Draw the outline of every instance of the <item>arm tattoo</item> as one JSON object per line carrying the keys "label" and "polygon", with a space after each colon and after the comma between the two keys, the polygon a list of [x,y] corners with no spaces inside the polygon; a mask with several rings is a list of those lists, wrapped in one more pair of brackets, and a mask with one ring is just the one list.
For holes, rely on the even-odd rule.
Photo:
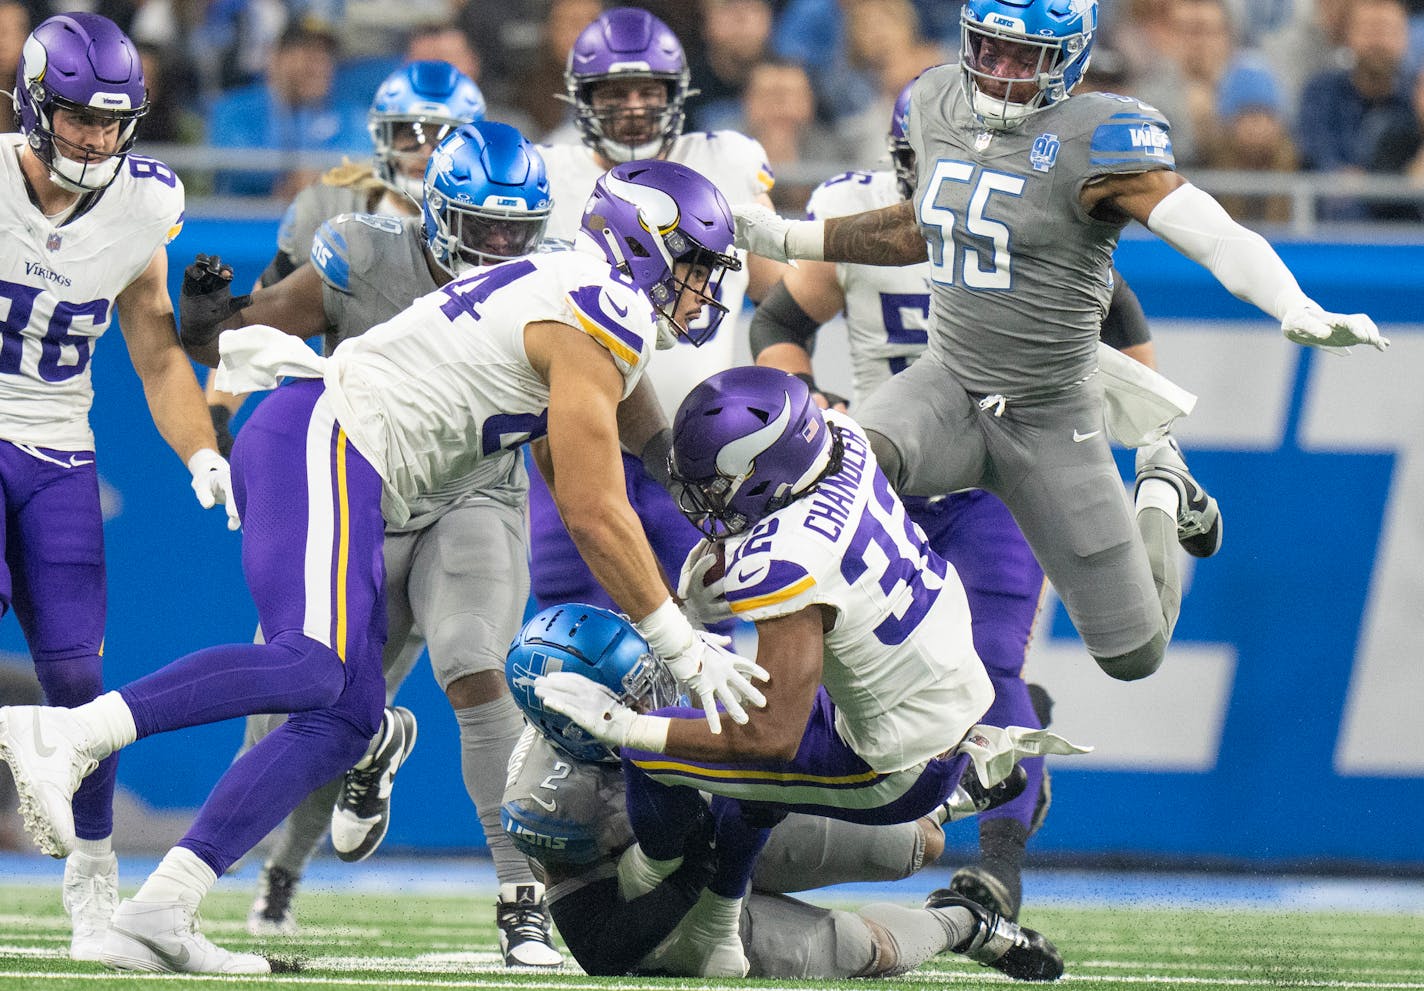
{"label": "arm tattoo", "polygon": [[826,261],[887,266],[902,266],[924,261],[927,256],[927,246],[916,220],[912,201],[905,201],[882,209],[826,220],[824,243]]}

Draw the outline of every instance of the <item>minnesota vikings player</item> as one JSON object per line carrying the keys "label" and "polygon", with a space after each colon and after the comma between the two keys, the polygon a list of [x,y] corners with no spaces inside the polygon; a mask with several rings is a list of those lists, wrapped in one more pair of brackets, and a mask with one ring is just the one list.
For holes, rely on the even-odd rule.
{"label": "minnesota vikings player", "polygon": [[121,903],[110,924],[102,959],[115,968],[224,973],[268,973],[267,958],[218,949],[196,929],[197,907],[217,878],[316,787],[353,765],[366,750],[382,714],[381,649],[387,635],[381,546],[387,525],[401,527],[449,499],[504,478],[506,453],[534,442],[562,511],[594,571],[720,730],[717,702],[738,722],[765,699],[750,681],[767,672],[724,648],[724,639],[695,631],[673,601],[621,485],[616,408],[644,372],[661,320],[683,329],[711,304],[723,270],[737,267],[728,205],[707,180],[682,165],[637,161],[613,170],[596,185],[575,250],[536,254],[463,275],[322,359],[295,337],[261,324],[224,333],[219,384],[253,392],[292,376],[254,411],[234,450],[234,487],[246,518],[243,565],[267,641],[203,649],[80,708],[9,707],[0,710],[0,730],[31,834],[45,851],[63,855],[75,845],[69,796],[100,759],[143,736],[258,712],[294,713],[226,770],[189,831],[132,898]]}
{"label": "minnesota vikings player", "polygon": [[1147,677],[1160,666],[1180,609],[1181,577],[1176,543],[1198,557],[1216,553],[1222,538],[1217,504],[1193,478],[1170,436],[1138,449],[1135,512],[1126,505],[1104,431],[1097,335],[1110,294],[1110,258],[1123,225],[1135,218],[1178,250],[1207,267],[1230,291],[1279,320],[1286,338],[1312,347],[1388,346],[1368,316],[1326,313],[1305,295],[1267,241],[1232,221],[1215,200],[1176,174],[1167,122],[1157,110],[1135,99],[1095,93],[1070,96],[1088,64],[1097,27],[1095,0],[971,0],[963,7],[960,63],[929,69],[913,88],[907,128],[918,169],[915,200],[829,220],[790,222],[763,210],[740,211],[738,236],[749,249],[772,257],[897,266],[921,261],[929,241],[933,299],[927,350],[921,359],[861,403],[857,414],[893,484],[903,493],[926,496],[974,486],[994,491],[1008,505],[1093,657],[1111,677],[1126,680]]}
{"label": "minnesota vikings player", "polygon": [[[617,755],[565,717],[544,707],[531,689],[536,677],[556,670],[577,672],[610,688],[629,706],[645,712],[677,704],[674,681],[626,619],[596,607],[572,604],[545,609],[529,621],[511,645],[505,671],[512,694],[530,722],[513,760],[502,816],[510,837],[540,865],[550,892],[551,909],[563,939],[585,972],[601,976],[637,972],[696,973],[679,947],[696,941],[702,891],[711,878],[716,854],[708,841],[715,822],[733,811],[736,803],[716,795],[698,813],[702,826],[691,839],[681,867],[642,896],[627,899],[619,891],[618,861],[634,842]],[[896,975],[911,970],[935,954],[954,950],[1015,976],[1055,977],[1062,971],[1062,960],[1049,942],[964,899],[921,910],[876,903],[854,912],[823,909],[784,895],[842,882],[899,880],[933,862],[943,850],[942,807],[932,816],[901,824],[869,826],[804,815],[789,815],[772,829],[741,912],[740,931],[751,977],[839,979]]]}
{"label": "minnesota vikings player", "polygon": [[[750,328],[752,353],[758,363],[800,375],[824,407],[840,397],[827,397],[815,383],[810,352],[822,323],[844,311],[856,401],[864,399],[893,375],[905,369],[925,350],[930,307],[930,265],[927,257],[918,264],[898,268],[806,261],[789,270],[758,307]],[[905,497],[906,512],[926,533],[933,548],[956,568],[968,594],[975,647],[995,686],[995,700],[984,721],[996,725],[1037,725],[1036,707],[1021,670],[1045,588],[1043,573],[1002,501],[980,489],[932,499]],[[1010,919],[1017,919],[1022,893],[1021,874],[1026,842],[1047,813],[1048,786],[1041,758],[1023,761],[1028,780],[1024,795],[979,816],[982,863],[957,870],[950,887],[979,899]],[[894,107],[888,139],[893,171],[843,173],[820,185],[812,195],[806,214],[816,220],[849,215],[911,199],[915,186],[915,158],[905,133],[912,82],[903,89]],[[1150,334],[1139,303],[1125,281],[1117,274],[1102,336],[1150,362]]]}
{"label": "minnesota vikings player", "polygon": [[[707,176],[732,204],[760,203],[769,207],[773,178],[760,143],[734,131],[683,134],[684,104],[689,95],[689,70],[681,43],[662,21],[642,9],[618,7],[605,11],[582,31],[570,52],[565,75],[566,100],[573,105],[582,143],[540,146],[548,167],[555,204],[548,235],[565,239],[578,229],[579,210],[599,175],[616,163],[651,157],[684,164]],[[757,299],[778,279],[784,266],[751,256],[740,271],[728,273],[717,298],[732,318],[715,325],[698,321],[683,335],[665,335],[649,377],[669,420],[685,394],[708,374],[734,364],[733,346],[744,295]],[[540,478],[531,479],[530,514],[533,597],[542,606],[568,600],[612,605],[583,564]],[[665,489],[668,434],[656,433],[645,450],[625,452],[626,488],[665,571],[674,575],[697,538]]]}
{"label": "minnesota vikings player", "polygon": [[[375,150],[372,163],[345,163],[328,171],[320,180],[300,192],[286,210],[278,227],[277,252],[259,279],[259,286],[271,286],[308,261],[316,233],[324,221],[343,214],[375,214],[400,218],[420,216],[425,167],[436,144],[456,126],[484,119],[486,106],[480,89],[469,77],[442,60],[413,61],[392,72],[379,86],[368,109],[367,124]],[[230,422],[246,397],[216,392],[208,382],[210,413],[222,444],[231,449]]]}
{"label": "minnesota vikings player", "polygon": [[[528,478],[518,452],[505,453],[503,473],[481,489],[441,501],[401,527],[388,527],[384,543],[388,638],[382,660],[388,704],[381,731],[358,766],[313,792],[290,817],[263,869],[247,926],[256,934],[291,934],[297,927],[291,903],[304,869],[330,823],[334,847],[342,860],[359,861],[373,853],[388,829],[392,780],[416,739],[415,717],[392,702],[422,645],[428,642],[433,670],[452,705],[460,730],[462,771],[467,790],[480,816],[501,883],[497,911],[506,963],[522,966],[557,966],[562,960],[548,940],[542,887],[499,827],[498,811],[508,761],[523,722],[499,675],[505,647],[518,628],[528,596],[524,515]],[[322,224],[314,239],[312,261],[238,302],[230,294],[231,270],[205,255],[188,275],[181,300],[183,337],[195,357],[214,362],[218,332],[260,322],[302,338],[324,334],[327,351],[396,316],[413,301],[473,269],[527,255],[540,243],[551,204],[543,163],[533,145],[509,124],[483,121],[458,127],[438,144],[427,165],[422,217],[402,219],[363,213],[344,214]],[[282,715],[249,716],[246,746],[251,747],[286,717]],[[411,633],[413,626],[429,632],[423,639]]]}
{"label": "minnesota vikings player", "polygon": [[[3,493],[5,563],[0,568],[0,614],[14,607],[49,704],[66,707],[88,702],[102,692],[101,653],[106,609],[103,536],[94,440],[87,417],[93,400],[90,363],[98,340],[117,313],[156,428],[191,471],[193,489],[204,508],[227,502],[231,527],[238,525],[226,462],[203,410],[201,390],[178,343],[166,283],[166,246],[181,230],[184,207],[183,185],[166,164],[131,153],[139,120],[149,110],[140,60],[133,43],[108,19],[85,12],[43,20],[23,44],[14,94],[21,132],[0,136],[0,227],[6,232],[0,247],[0,335],[0,489]],[[117,865],[110,842],[116,759],[106,759],[73,798],[75,841],[55,855],[66,856],[63,901],[73,923],[72,958],[94,960],[117,898]],[[0,736],[0,754],[9,750],[10,738]]]}
{"label": "minnesota vikings player", "polygon": [[687,395],[673,424],[672,475],[683,487],[682,508],[711,539],[689,555],[680,590],[704,616],[709,598],[757,626],[757,659],[773,674],[758,718],[713,737],[688,708],[653,716],[637,714],[601,685],[573,672],[557,671],[534,678],[533,690],[544,706],[569,718],[605,745],[621,747],[633,827],[639,842],[619,866],[625,893],[654,885],[681,865],[702,790],[750,805],[752,814],[717,822],[718,861],[700,917],[701,973],[735,976],[747,967],[735,929],[750,872],[776,810],[801,811],[872,825],[912,821],[947,803],[956,819],[1021,792],[1025,777],[1015,764],[1023,756],[1081,751],[1040,729],[981,725],[995,693],[972,644],[966,595],[953,568],[931,549],[876,465],[864,434],[847,415],[817,407],[804,381],[773,368],[743,367],[715,374]]}

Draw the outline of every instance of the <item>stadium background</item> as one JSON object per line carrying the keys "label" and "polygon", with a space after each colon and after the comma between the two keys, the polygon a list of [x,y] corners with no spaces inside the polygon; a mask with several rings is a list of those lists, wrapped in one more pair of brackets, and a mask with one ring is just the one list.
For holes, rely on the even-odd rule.
{"label": "stadium background", "polygon": [[[1028,673],[1056,697],[1055,729],[1099,748],[1094,755],[1053,764],[1054,811],[1032,848],[1040,859],[1157,866],[1334,867],[1424,871],[1417,827],[1424,815],[1424,405],[1424,244],[1284,242],[1277,246],[1300,280],[1326,309],[1370,311],[1395,341],[1391,352],[1339,359],[1285,344],[1275,326],[1225,293],[1206,273],[1156,241],[1128,239],[1117,258],[1152,318],[1163,370],[1202,397],[1197,412],[1178,429],[1196,471],[1222,503],[1227,526],[1224,552],[1193,571],[1175,641],[1163,670],[1145,682],[1123,685],[1104,678],[1083,652],[1060,606],[1043,619]],[[256,616],[240,575],[239,540],[192,500],[185,471],[155,434],[117,332],[108,334],[94,366],[99,467],[106,487],[109,614],[105,656],[108,685],[120,685],[194,648],[251,637]],[[388,846],[446,853],[481,846],[478,823],[460,784],[454,719],[423,663],[400,695],[421,719],[420,744],[400,778]],[[142,741],[124,753],[119,786],[158,816],[157,830],[119,832],[116,841],[166,847],[231,758],[243,732],[236,721]],[[218,253],[235,265],[239,284],[249,284],[270,257],[276,221],[192,217],[169,253],[174,297],[183,266],[198,251]],[[847,385],[843,343],[828,330],[818,359],[824,384]],[[0,626],[0,649],[27,663],[17,624]],[[960,828],[950,839],[970,850],[973,830]]]}

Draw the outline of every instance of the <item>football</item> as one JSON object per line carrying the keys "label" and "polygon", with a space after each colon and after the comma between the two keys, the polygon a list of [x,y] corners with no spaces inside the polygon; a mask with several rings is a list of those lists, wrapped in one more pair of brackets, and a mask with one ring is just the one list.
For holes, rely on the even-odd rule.
{"label": "football", "polygon": [[721,542],[712,544],[712,551],[715,555],[715,561],[709,569],[703,574],[702,582],[704,587],[709,587],[724,578],[726,565],[725,554],[725,545]]}

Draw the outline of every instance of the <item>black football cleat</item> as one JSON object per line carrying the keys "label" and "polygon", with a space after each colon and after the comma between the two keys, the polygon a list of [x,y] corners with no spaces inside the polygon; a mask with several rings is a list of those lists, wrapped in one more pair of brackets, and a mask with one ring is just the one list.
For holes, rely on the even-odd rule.
{"label": "black football cleat", "polygon": [[1188,469],[1176,440],[1169,435],[1164,440],[1138,450],[1136,472],[1136,491],[1146,479],[1160,479],[1177,489],[1179,504],[1176,520],[1179,544],[1192,556],[1203,558],[1215,555],[1221,548],[1223,536],[1222,518],[1217,502],[1196,481]]}
{"label": "black football cleat", "polygon": [[961,896],[948,889],[938,889],[926,898],[925,909],[940,910],[958,907],[967,909],[976,920],[973,932],[951,950],[970,959],[997,970],[1016,980],[1027,981],[1053,981],[1061,978],[1064,972],[1063,958],[1054,945],[1040,933],[1018,925],[976,902]]}

